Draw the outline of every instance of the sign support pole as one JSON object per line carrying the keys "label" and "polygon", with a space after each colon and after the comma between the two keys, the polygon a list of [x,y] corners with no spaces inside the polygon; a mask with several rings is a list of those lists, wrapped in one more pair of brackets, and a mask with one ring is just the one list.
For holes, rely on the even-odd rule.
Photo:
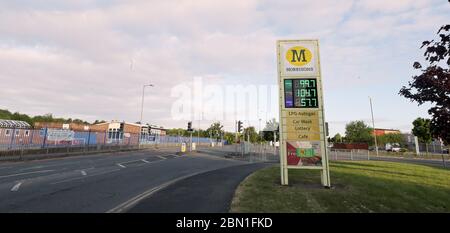
{"label": "sign support pole", "polygon": [[190,151],[192,152],[193,141],[192,134],[192,130],[190,133]]}

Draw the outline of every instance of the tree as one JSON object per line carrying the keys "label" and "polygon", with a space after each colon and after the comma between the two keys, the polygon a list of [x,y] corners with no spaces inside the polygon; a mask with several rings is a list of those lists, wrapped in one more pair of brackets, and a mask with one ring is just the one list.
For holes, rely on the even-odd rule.
{"label": "tree", "polygon": [[214,138],[218,141],[221,137],[221,134],[222,136],[224,132],[223,129],[223,124],[222,126],[220,122],[215,122],[210,125],[210,126],[206,131],[208,136],[212,138]]}
{"label": "tree", "polygon": [[10,111],[6,110],[0,109],[0,119],[8,120],[12,119],[11,118],[12,113]]}
{"label": "tree", "polygon": [[[274,141],[274,136],[276,136],[277,140],[279,140],[279,124],[274,117],[273,119],[266,122],[266,125],[263,130],[262,137],[265,141]],[[274,134],[275,131],[275,135]]]}
{"label": "tree", "polygon": [[[0,109],[0,119],[2,119],[24,121],[30,124],[30,125],[34,125],[35,122],[51,122],[68,123],[89,124],[89,122],[80,119],[76,119],[68,118],[69,119],[61,118],[54,118],[52,114],[48,113],[44,115],[38,115],[33,117],[26,114],[22,114],[18,112],[12,113],[10,111],[6,110]],[[93,123],[99,123],[97,121]]]}
{"label": "tree", "polygon": [[413,126],[412,133],[416,136],[418,137],[419,142],[425,143],[427,154],[428,152],[428,144],[431,143],[432,139],[431,126],[431,120],[429,119],[417,118],[417,119],[413,121]]}
{"label": "tree", "polygon": [[328,141],[335,143],[339,143],[343,142],[343,137],[338,133],[337,133]]}
{"label": "tree", "polygon": [[226,141],[229,143],[235,143],[235,134],[230,132],[225,132],[224,139]]}
{"label": "tree", "polygon": [[398,144],[403,147],[406,143],[404,138],[401,134],[397,133],[389,133],[379,136],[377,136],[377,140],[380,146],[381,145],[385,145],[389,143],[391,144],[395,143]]}
{"label": "tree", "polygon": [[31,117],[26,114],[21,114],[18,112],[14,112],[16,113],[12,114],[10,119],[13,120],[24,121],[30,124],[31,125],[33,125],[33,119]]}
{"label": "tree", "polygon": [[251,126],[246,128],[245,128],[243,133],[244,141],[246,141],[248,137],[250,138],[250,142],[255,143],[253,142],[257,142],[261,139],[260,138],[258,134],[255,129],[255,127]]}
{"label": "tree", "polygon": [[422,143],[430,143],[432,140],[431,127],[430,129],[431,123],[430,119],[418,118],[417,119],[413,121],[413,126],[412,133],[416,136],[417,136],[419,141]]}
{"label": "tree", "polygon": [[175,128],[173,129],[167,129],[166,134],[170,136],[187,136],[190,134],[187,131],[187,130],[179,128]]}
{"label": "tree", "polygon": [[[421,48],[426,47],[426,50],[424,56],[429,65],[424,69],[422,69],[422,65],[418,62],[414,62],[413,67],[416,69],[421,69],[422,74],[413,77],[413,81],[408,83],[408,87],[403,86],[400,91],[399,94],[413,101],[417,102],[419,106],[427,102],[435,105],[427,111],[431,115],[430,128],[431,135],[437,138],[441,138],[445,144],[450,144],[450,130],[448,130],[450,126],[450,72],[449,68],[450,64],[450,24],[441,27],[437,33],[441,39],[437,41],[423,41]],[[447,67],[443,63],[446,61]]]}
{"label": "tree", "polygon": [[353,143],[367,143],[371,146],[373,142],[372,129],[362,121],[352,121],[346,125],[346,133],[345,131],[346,137],[346,141]]}
{"label": "tree", "polygon": [[101,120],[96,120],[92,123],[95,124],[105,123],[107,121]]}

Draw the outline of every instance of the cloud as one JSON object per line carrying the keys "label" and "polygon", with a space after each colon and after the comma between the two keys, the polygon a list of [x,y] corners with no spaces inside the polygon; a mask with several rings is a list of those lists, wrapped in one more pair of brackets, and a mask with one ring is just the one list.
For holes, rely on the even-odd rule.
{"label": "cloud", "polygon": [[397,0],[393,1],[389,0],[379,0],[375,1],[367,0],[363,0],[356,2],[356,5],[363,10],[368,12],[389,13],[397,13],[407,11],[412,11],[426,7],[431,5],[433,1],[431,0]]}
{"label": "cloud", "polygon": [[[185,82],[190,82],[194,76],[203,76],[211,85],[248,84],[276,84],[276,66],[275,41],[279,39],[320,38],[322,64],[326,90],[365,87],[393,78],[385,73],[392,73],[410,78],[405,67],[398,71],[396,62],[414,54],[410,48],[416,49],[422,39],[426,39],[442,24],[449,21],[448,8],[438,1],[328,1],[209,1],[205,0],[163,1],[57,1],[53,0],[36,2],[22,0],[0,2],[0,80],[3,88],[0,94],[0,107],[32,114],[43,114],[49,112],[59,116],[72,117],[79,116],[92,121],[96,119],[113,119],[135,121],[139,118],[142,84],[153,83],[156,87],[146,90],[146,107],[144,118],[149,122],[170,127],[183,126],[185,122],[172,122],[170,114],[170,105],[176,100],[168,94],[173,86]],[[331,120],[339,120],[339,112],[330,112]],[[326,96],[332,105],[336,96]]]}
{"label": "cloud", "polygon": [[318,1],[286,1],[264,0],[259,3],[258,11],[259,10],[264,13],[266,25],[267,25],[275,31],[280,33],[296,35],[298,37],[312,36],[311,32],[315,32],[315,33],[328,30],[336,30],[336,26],[343,20],[352,7],[353,1],[336,1],[332,0]]}

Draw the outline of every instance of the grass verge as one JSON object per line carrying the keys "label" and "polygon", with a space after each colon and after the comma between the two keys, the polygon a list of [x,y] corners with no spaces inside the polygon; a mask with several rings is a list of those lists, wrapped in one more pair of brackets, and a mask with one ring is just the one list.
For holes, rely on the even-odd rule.
{"label": "grass verge", "polygon": [[450,169],[402,163],[375,161],[341,161],[330,163],[331,181],[333,189],[324,189],[320,184],[320,171],[308,170],[289,170],[289,186],[280,186],[280,171],[278,166],[259,170],[245,179],[238,187],[231,205],[231,212],[357,212],[450,212]]}

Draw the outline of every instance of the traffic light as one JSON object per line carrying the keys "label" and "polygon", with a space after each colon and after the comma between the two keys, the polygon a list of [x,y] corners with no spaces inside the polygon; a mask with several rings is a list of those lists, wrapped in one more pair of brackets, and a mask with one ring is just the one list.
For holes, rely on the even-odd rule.
{"label": "traffic light", "polygon": [[192,126],[192,122],[188,122],[187,132],[188,131],[193,131]]}
{"label": "traffic light", "polygon": [[242,124],[243,122],[242,121],[238,121],[238,132],[240,133],[242,130]]}

